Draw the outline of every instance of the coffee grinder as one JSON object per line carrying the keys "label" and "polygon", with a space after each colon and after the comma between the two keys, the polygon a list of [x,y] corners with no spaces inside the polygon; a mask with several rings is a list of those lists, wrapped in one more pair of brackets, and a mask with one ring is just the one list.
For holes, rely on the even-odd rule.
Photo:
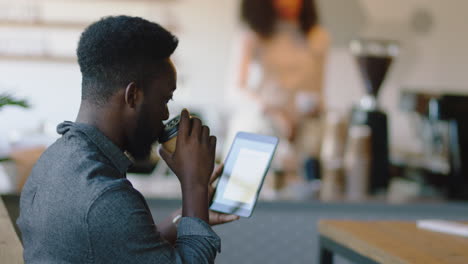
{"label": "coffee grinder", "polygon": [[398,55],[399,49],[399,45],[393,41],[362,39],[351,41],[350,46],[351,52],[355,57],[365,84],[365,94],[353,108],[351,115],[350,125],[366,125],[370,128],[371,136],[371,151],[369,189],[370,194],[375,194],[377,191],[386,189],[389,179],[389,148],[387,116],[385,112],[380,108],[377,100],[379,91],[384,80],[387,72],[394,58]]}

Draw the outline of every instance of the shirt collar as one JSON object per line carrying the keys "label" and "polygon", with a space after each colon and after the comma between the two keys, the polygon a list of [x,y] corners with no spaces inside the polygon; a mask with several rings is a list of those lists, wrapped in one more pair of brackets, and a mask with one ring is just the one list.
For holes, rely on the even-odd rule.
{"label": "shirt collar", "polygon": [[107,137],[97,128],[91,125],[82,123],[77,123],[69,121],[65,121],[57,126],[57,132],[62,135],[71,130],[77,130],[83,132],[102,152],[113,164],[117,168],[121,174],[125,174],[132,163],[130,160],[119,147],[118,147]]}

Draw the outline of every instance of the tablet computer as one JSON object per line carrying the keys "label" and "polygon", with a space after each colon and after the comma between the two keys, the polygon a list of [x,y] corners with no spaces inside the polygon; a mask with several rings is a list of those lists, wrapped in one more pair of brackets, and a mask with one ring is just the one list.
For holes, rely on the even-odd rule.
{"label": "tablet computer", "polygon": [[232,144],[225,161],[223,174],[220,176],[210,208],[212,210],[224,213],[238,215],[244,217],[250,217],[254,208],[260,191],[277,146],[279,138],[243,132],[238,132]]}

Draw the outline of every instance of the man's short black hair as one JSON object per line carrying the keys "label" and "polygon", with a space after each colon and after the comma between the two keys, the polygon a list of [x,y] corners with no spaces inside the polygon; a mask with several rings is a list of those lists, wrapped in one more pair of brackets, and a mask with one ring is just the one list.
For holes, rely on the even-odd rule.
{"label": "man's short black hair", "polygon": [[105,103],[117,90],[125,87],[131,82],[137,82],[144,86],[150,78],[156,78],[155,71],[174,51],[178,44],[177,38],[161,26],[157,24],[138,17],[122,16],[111,16],[104,18],[90,25],[81,35],[77,50],[78,61],[82,75],[82,100],[87,100],[99,105]]}

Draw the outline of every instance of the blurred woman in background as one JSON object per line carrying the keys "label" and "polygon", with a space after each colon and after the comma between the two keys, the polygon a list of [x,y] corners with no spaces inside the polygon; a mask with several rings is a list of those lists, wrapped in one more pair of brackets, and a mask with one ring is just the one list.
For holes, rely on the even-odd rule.
{"label": "blurred woman in background", "polygon": [[[323,90],[323,80],[325,60],[330,43],[329,36],[325,30],[320,26],[315,3],[311,0],[242,0],[241,15],[249,30],[244,36],[239,83],[241,88],[259,104],[266,119],[274,133],[282,139],[276,158],[281,170],[297,176],[298,168],[303,168],[305,160],[316,162],[320,151],[321,131],[320,118],[325,109]],[[254,72],[253,65],[257,65],[260,73],[260,81],[255,85],[249,84],[250,75]]]}

